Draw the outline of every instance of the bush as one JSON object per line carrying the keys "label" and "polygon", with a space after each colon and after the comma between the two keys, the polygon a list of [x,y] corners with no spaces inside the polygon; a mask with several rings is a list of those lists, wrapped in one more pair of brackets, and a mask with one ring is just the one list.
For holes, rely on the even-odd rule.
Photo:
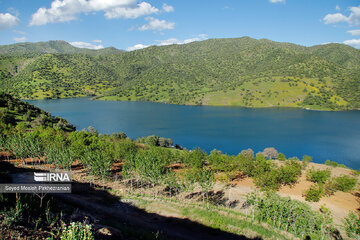
{"label": "bush", "polygon": [[275,148],[271,147],[267,148],[265,148],[263,152],[263,156],[264,155],[266,159],[277,159],[278,157],[278,152]]}
{"label": "bush", "polygon": [[159,137],[155,135],[151,135],[153,136],[149,136],[140,138],[137,139],[137,142],[149,145],[150,146],[158,146],[159,141]]}
{"label": "bush", "polygon": [[312,163],[312,157],[307,155],[304,155],[302,159],[303,168],[306,169],[306,168],[311,161]]}
{"label": "bush", "polygon": [[92,227],[84,222],[73,222],[68,225],[69,226],[63,225],[62,227],[60,237],[61,240],[95,240],[94,236],[92,232]]}
{"label": "bush", "polygon": [[360,216],[358,212],[358,214],[354,214],[352,211],[344,220],[344,226],[346,233],[347,234],[349,238],[356,239],[360,239]]}
{"label": "bush", "polygon": [[126,139],[126,140],[115,143],[115,145],[114,158],[118,160],[123,160],[126,156],[128,154],[134,153],[134,155],[137,151],[137,148],[135,142],[134,142],[130,139]]}
{"label": "bush", "polygon": [[200,149],[193,149],[195,150],[191,150],[186,156],[184,160],[184,161],[188,166],[197,168],[201,168],[204,166],[205,162],[205,161],[207,154],[206,152]]}
{"label": "bush", "polygon": [[170,138],[166,138],[160,137],[158,141],[158,146],[163,147],[169,147],[173,146],[173,142]]}
{"label": "bush", "polygon": [[331,239],[331,237],[333,226],[331,217],[327,214],[313,211],[308,204],[295,200],[291,200],[289,197],[285,198],[275,194],[270,194],[265,197],[261,197],[256,193],[252,193],[247,196],[247,202],[254,208],[254,219],[267,223],[275,228],[288,232],[293,234],[301,239]]}
{"label": "bush", "polygon": [[256,175],[254,178],[254,182],[256,186],[261,188],[261,190],[266,191],[275,191],[280,187],[280,183],[279,178],[280,178],[279,171],[276,169],[272,169],[274,170],[264,172],[261,174]]}
{"label": "bush", "polygon": [[354,176],[359,176],[360,174],[360,170],[352,170],[352,173],[350,173]]}
{"label": "bush", "polygon": [[329,184],[332,189],[335,190],[346,192],[350,191],[354,189],[357,183],[357,179],[356,178],[345,175],[341,175],[343,176],[335,177],[333,178],[330,184]]}
{"label": "bush", "polygon": [[87,169],[91,174],[104,178],[109,175],[112,167],[113,161],[113,156],[111,155],[111,151],[101,150],[95,149],[97,150],[92,150],[88,147],[81,159],[82,163]]}
{"label": "bush", "polygon": [[324,189],[322,185],[315,184],[317,185],[312,185],[309,189],[305,191],[305,200],[311,202],[318,202],[324,194]]}
{"label": "bush", "polygon": [[242,159],[238,157],[230,156],[226,154],[224,154],[220,151],[219,151],[215,149],[211,151],[206,160],[209,165],[211,169],[215,170],[217,172],[231,172],[239,170],[240,163]]}
{"label": "bush", "polygon": [[284,184],[284,185],[296,183],[298,179],[302,172],[301,173],[302,168],[299,162],[292,160],[287,160],[284,165],[285,166],[281,166],[279,170],[279,180],[280,184]]}
{"label": "bush", "polygon": [[56,168],[60,167],[64,169],[70,170],[71,168],[71,164],[73,163],[74,159],[74,155],[70,149],[66,147],[53,145],[53,146],[48,147],[45,151],[45,161],[50,164],[54,164]]}
{"label": "bush", "polygon": [[121,133],[112,133],[112,135],[111,136],[116,139],[126,139],[127,137],[127,135],[123,132],[119,132]]}
{"label": "bush", "polygon": [[265,159],[266,158],[260,159],[262,158],[257,158],[253,164],[253,169],[251,175],[255,177],[260,176],[272,170],[271,162],[270,161]]}
{"label": "bush", "polygon": [[283,153],[279,153],[278,156],[278,160],[283,161],[287,160],[286,159],[286,157]]}
{"label": "bush", "polygon": [[335,161],[326,160],[325,163],[325,165],[334,167],[338,167],[338,163]]}
{"label": "bush", "polygon": [[245,155],[239,154],[236,158],[236,159],[239,163],[239,170],[245,175],[250,177],[254,175],[255,161],[255,159],[253,158],[248,158],[243,156]]}
{"label": "bush", "polygon": [[249,148],[250,149],[244,150],[242,150],[239,155],[241,155],[245,158],[249,159],[253,159],[254,157],[254,152],[253,150]]}
{"label": "bush", "polygon": [[306,178],[309,182],[310,181],[317,183],[325,183],[331,175],[331,170],[328,169],[324,170],[316,170],[313,168],[309,170],[308,170],[306,174]]}

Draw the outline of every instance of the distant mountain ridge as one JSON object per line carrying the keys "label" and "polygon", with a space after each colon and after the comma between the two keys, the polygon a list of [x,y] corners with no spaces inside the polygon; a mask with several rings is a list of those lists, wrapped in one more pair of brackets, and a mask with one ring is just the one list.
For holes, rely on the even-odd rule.
{"label": "distant mountain ridge", "polygon": [[94,96],[99,99],[110,100],[135,100],[197,105],[226,105],[250,107],[301,107],[313,109],[360,109],[360,50],[343,44],[327,44],[307,47],[289,43],[280,43],[265,39],[258,40],[248,37],[241,38],[212,39],[180,45],[154,46],[138,50],[127,52],[111,48],[96,50],[77,48],[63,41],[53,41],[37,43],[28,43],[0,46],[0,87],[13,95],[27,99],[58,98],[84,96]]}
{"label": "distant mountain ridge", "polygon": [[51,40],[53,41],[41,42],[31,43],[29,42],[12,44],[10,45],[4,45],[0,46],[0,54],[14,54],[18,55],[25,54],[43,54],[48,53],[55,54],[59,53],[60,54],[70,54],[74,53],[89,54],[94,54],[92,55],[101,54],[120,53],[124,51],[111,47],[96,50],[85,48],[81,48],[75,47],[69,43],[65,41],[61,40]]}

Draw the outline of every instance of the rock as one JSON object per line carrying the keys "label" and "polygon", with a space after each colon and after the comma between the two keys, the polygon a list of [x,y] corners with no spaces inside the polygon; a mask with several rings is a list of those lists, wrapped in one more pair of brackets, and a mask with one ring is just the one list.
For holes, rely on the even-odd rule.
{"label": "rock", "polygon": [[101,239],[113,239],[120,240],[124,239],[122,234],[120,230],[111,227],[105,226],[107,227],[103,227],[97,230],[96,233],[99,237],[100,234]]}

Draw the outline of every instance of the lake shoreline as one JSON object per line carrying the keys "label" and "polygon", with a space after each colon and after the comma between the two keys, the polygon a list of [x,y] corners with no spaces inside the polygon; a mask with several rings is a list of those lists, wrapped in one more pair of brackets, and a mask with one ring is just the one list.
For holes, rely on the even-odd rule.
{"label": "lake shoreline", "polygon": [[179,104],[157,101],[151,101],[129,100],[119,100],[103,99],[99,99],[105,96],[77,96],[79,97],[74,96],[76,97],[72,97],[50,98],[43,98],[37,99],[39,98],[29,99],[20,99],[24,101],[33,100],[47,100],[68,99],[87,98],[90,100],[104,101],[123,102],[146,102],[157,103],[173,105],[184,106],[190,106],[199,107],[203,106],[220,107],[232,107],[236,108],[255,109],[287,109],[285,108],[294,109],[301,109],[311,111],[335,112],[352,111],[360,111],[360,108],[356,109],[332,109],[326,108],[322,109],[305,107],[306,106],[264,106],[256,107],[252,106],[230,105],[223,105],[215,104],[217,105],[205,104],[200,104],[202,105],[194,104]]}
{"label": "lake shoreline", "polygon": [[135,139],[146,136],[155,135],[167,138],[171,138],[173,142],[188,149],[198,147],[208,152],[215,149],[231,155],[236,155],[243,149],[252,148],[256,153],[267,147],[274,147],[289,157],[307,155],[314,156],[315,162],[324,163],[327,159],[339,162],[356,169],[360,168],[360,152],[357,147],[359,140],[360,128],[357,123],[360,116],[358,111],[312,111],[300,108],[283,107],[279,108],[251,108],[227,106],[198,106],[180,105],[152,102],[118,101],[91,101],[89,97],[79,98],[47,100],[33,100],[29,102],[57,116],[67,119],[79,129],[85,129],[92,125],[99,133],[106,134],[125,132],[130,138]]}
{"label": "lake shoreline", "polygon": [[231,105],[223,105],[215,104],[217,105],[205,104],[200,104],[202,105],[194,104],[177,104],[164,102],[150,101],[130,100],[120,100],[102,99],[98,99],[102,97],[100,97],[94,96],[96,97],[91,97],[90,100],[106,101],[123,102],[147,102],[158,103],[174,105],[185,106],[196,106],[201,107],[201,106],[222,107],[232,107],[236,108],[257,109],[281,109],[285,108],[294,109],[302,109],[312,111],[338,112],[345,111],[360,111],[360,109],[320,109],[312,108],[301,106],[295,107],[297,106],[267,106],[269,107],[263,106],[257,107],[251,106]]}

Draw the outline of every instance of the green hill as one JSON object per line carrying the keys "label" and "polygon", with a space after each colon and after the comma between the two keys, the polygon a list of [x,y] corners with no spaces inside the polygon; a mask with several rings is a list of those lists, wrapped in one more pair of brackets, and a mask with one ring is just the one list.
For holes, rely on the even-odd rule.
{"label": "green hill", "polygon": [[27,99],[72,97],[89,95],[106,100],[133,100],[163,102],[175,104],[214,105],[225,105],[255,107],[304,107],[314,109],[360,109],[360,50],[341,44],[330,44],[307,47],[289,43],[279,43],[264,39],[257,40],[247,37],[231,39],[213,39],[181,45],[155,46],[135,51],[125,52],[111,48],[99,50],[78,49],[62,41],[52,41],[44,43],[27,43],[23,46],[17,44],[0,47],[0,60],[0,86],[16,96]]}
{"label": "green hill", "polygon": [[0,46],[0,54],[5,55],[3,54],[12,55],[19,55],[40,54],[50,53],[52,54],[61,53],[66,54],[79,53],[95,55],[104,54],[119,53],[124,51],[111,47],[97,50],[75,47],[65,41],[59,40],[42,42],[32,43],[27,42],[23,43],[19,43],[7,45]]}
{"label": "green hill", "polygon": [[34,128],[39,127],[49,127],[60,131],[71,132],[76,130],[75,126],[71,125],[68,121],[62,118],[53,116],[49,113],[41,109],[11,96],[11,95],[0,92],[0,131],[1,135],[7,133],[12,132],[12,128],[15,127],[17,131],[27,131]]}

